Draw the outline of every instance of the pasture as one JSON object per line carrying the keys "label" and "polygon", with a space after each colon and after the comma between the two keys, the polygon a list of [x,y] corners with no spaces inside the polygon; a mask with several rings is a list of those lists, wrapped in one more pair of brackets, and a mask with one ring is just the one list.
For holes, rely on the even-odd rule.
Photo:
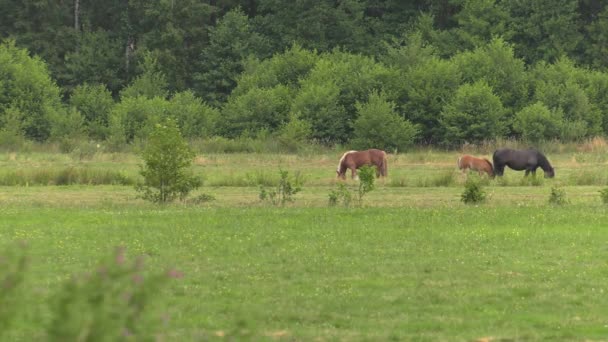
{"label": "pasture", "polygon": [[[26,277],[22,311],[7,335],[10,340],[44,339],[45,328],[52,321],[46,303],[63,282],[94,267],[99,259],[110,254],[115,246],[125,246],[129,255],[145,255],[149,269],[176,267],[185,277],[171,281],[158,295],[154,311],[170,317],[163,336],[168,340],[432,340],[603,340],[608,334],[608,302],[605,283],[608,255],[608,208],[600,199],[598,191],[608,186],[608,155],[603,151],[573,149],[545,153],[557,171],[555,179],[523,179],[523,172],[505,171],[505,179],[485,181],[488,201],[474,207],[460,202],[465,177],[455,167],[459,153],[427,149],[389,156],[388,179],[378,181],[376,189],[364,197],[363,205],[328,207],[328,192],[337,185],[335,170],[340,153],[286,155],[256,154],[202,154],[195,159],[194,170],[203,177],[204,185],[192,197],[207,193],[216,200],[156,206],[138,199],[129,180],[136,180],[139,160],[132,154],[97,154],[85,160],[58,153],[0,153],[0,246],[26,239],[32,266]],[[302,181],[304,189],[286,207],[275,207],[259,200],[259,185],[275,186],[281,168]],[[125,183],[88,185],[82,173],[95,180],[96,175],[120,174]],[[552,186],[563,188],[570,203],[562,207],[546,203]],[[71,185],[39,185],[59,183],[58,178]],[[347,185],[353,189],[357,184],[348,178]]]}

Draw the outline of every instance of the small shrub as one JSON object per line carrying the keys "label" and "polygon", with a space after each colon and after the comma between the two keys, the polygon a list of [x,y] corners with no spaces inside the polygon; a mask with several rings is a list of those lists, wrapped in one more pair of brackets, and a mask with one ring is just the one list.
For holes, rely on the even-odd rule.
{"label": "small shrub", "polygon": [[599,190],[601,199],[604,204],[608,204],[608,188],[603,188],[605,189]]}
{"label": "small shrub", "polygon": [[18,293],[23,282],[28,268],[28,262],[25,251],[25,245],[22,245],[8,248],[0,253],[0,341],[2,336],[3,332],[7,331],[15,317],[20,307],[20,300],[23,296]]}
{"label": "small shrub", "polygon": [[347,208],[350,204],[352,199],[352,195],[344,183],[337,183],[337,189],[332,189],[328,195],[329,199],[329,205],[334,206],[340,203]]}
{"label": "small shrub", "polygon": [[201,194],[189,200],[188,199],[188,203],[195,204],[199,204],[217,200],[216,199],[215,196],[208,194]]}
{"label": "small shrub", "polygon": [[268,190],[262,185],[260,187],[260,192],[259,197],[262,202],[267,200],[274,205],[279,205],[283,206],[288,202],[295,202],[294,195],[301,191],[301,185],[300,180],[297,173],[294,179],[290,179],[288,171],[280,170],[280,178],[279,183],[276,189],[272,189]]}
{"label": "small shrub", "polygon": [[182,276],[178,271],[172,270],[156,274],[144,272],[144,264],[141,258],[137,259],[131,263],[126,260],[124,249],[118,248],[114,255],[101,263],[96,269],[89,274],[68,280],[52,299],[51,308],[52,319],[47,330],[48,341],[91,341],[144,340],[153,339],[157,332],[155,328],[160,322],[152,322],[161,318],[151,318],[150,304],[158,297],[159,289],[171,278],[178,278]]}
{"label": "small shrub", "polygon": [[359,205],[362,205],[364,195],[375,189],[375,183],[374,185],[376,170],[374,167],[366,165],[362,167],[358,170],[358,174],[360,181],[358,187],[358,193],[357,191]]}
{"label": "small shrub", "polygon": [[555,205],[563,205],[568,204],[569,201],[567,199],[565,190],[556,186],[551,187],[551,191],[549,199],[549,203]]}
{"label": "small shrub", "polygon": [[471,175],[467,179],[465,183],[465,189],[461,196],[461,201],[466,204],[475,204],[484,202],[486,198],[486,194],[479,179]]}

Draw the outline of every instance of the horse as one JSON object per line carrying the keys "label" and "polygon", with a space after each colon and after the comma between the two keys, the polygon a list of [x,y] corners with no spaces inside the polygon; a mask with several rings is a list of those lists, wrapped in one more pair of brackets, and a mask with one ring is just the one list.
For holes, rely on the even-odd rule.
{"label": "horse", "polygon": [[346,179],[346,169],[351,169],[351,177],[354,179],[356,175],[356,170],[365,165],[371,165],[376,167],[376,177],[386,177],[387,175],[388,164],[386,152],[378,149],[371,149],[363,151],[348,151],[344,153],[340,159],[336,170],[338,178]]}
{"label": "horse", "polygon": [[468,169],[473,170],[478,172],[480,176],[485,172],[490,177],[494,178],[494,172],[492,164],[488,159],[484,158],[479,158],[469,155],[463,155],[458,158],[457,163],[459,169],[464,173]]}
{"label": "horse", "polygon": [[525,176],[528,176],[529,172],[535,175],[537,167],[543,168],[545,178],[552,178],[556,175],[554,169],[547,159],[542,153],[535,149],[517,150],[505,148],[501,148],[496,150],[493,155],[494,169],[496,175],[501,176],[503,175],[505,166],[517,171],[525,170]]}

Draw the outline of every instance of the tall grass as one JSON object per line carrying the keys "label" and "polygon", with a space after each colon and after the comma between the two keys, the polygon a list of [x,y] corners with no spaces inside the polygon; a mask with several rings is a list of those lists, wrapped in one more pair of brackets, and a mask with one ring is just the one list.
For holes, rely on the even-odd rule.
{"label": "tall grass", "polygon": [[0,185],[5,186],[49,185],[72,185],[76,184],[89,185],[131,185],[135,184],[136,180],[120,171],[106,169],[82,167],[67,167],[65,168],[48,168],[26,169],[7,171],[0,174]]}

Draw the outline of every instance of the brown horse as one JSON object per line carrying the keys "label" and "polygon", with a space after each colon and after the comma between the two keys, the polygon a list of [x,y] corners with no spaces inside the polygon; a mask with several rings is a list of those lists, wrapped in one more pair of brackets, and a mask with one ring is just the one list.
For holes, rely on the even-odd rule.
{"label": "brown horse", "polygon": [[458,163],[457,161],[458,168],[464,172],[468,169],[470,169],[478,172],[480,176],[485,172],[489,176],[493,178],[494,174],[492,163],[488,159],[484,158],[479,158],[469,155],[463,155],[458,158]]}
{"label": "brown horse", "polygon": [[376,149],[371,149],[363,151],[349,151],[344,153],[340,159],[336,172],[339,178],[346,179],[346,170],[351,169],[351,177],[354,179],[356,175],[356,170],[365,165],[372,165],[376,167],[376,176],[386,177],[388,165],[387,156],[386,152]]}

